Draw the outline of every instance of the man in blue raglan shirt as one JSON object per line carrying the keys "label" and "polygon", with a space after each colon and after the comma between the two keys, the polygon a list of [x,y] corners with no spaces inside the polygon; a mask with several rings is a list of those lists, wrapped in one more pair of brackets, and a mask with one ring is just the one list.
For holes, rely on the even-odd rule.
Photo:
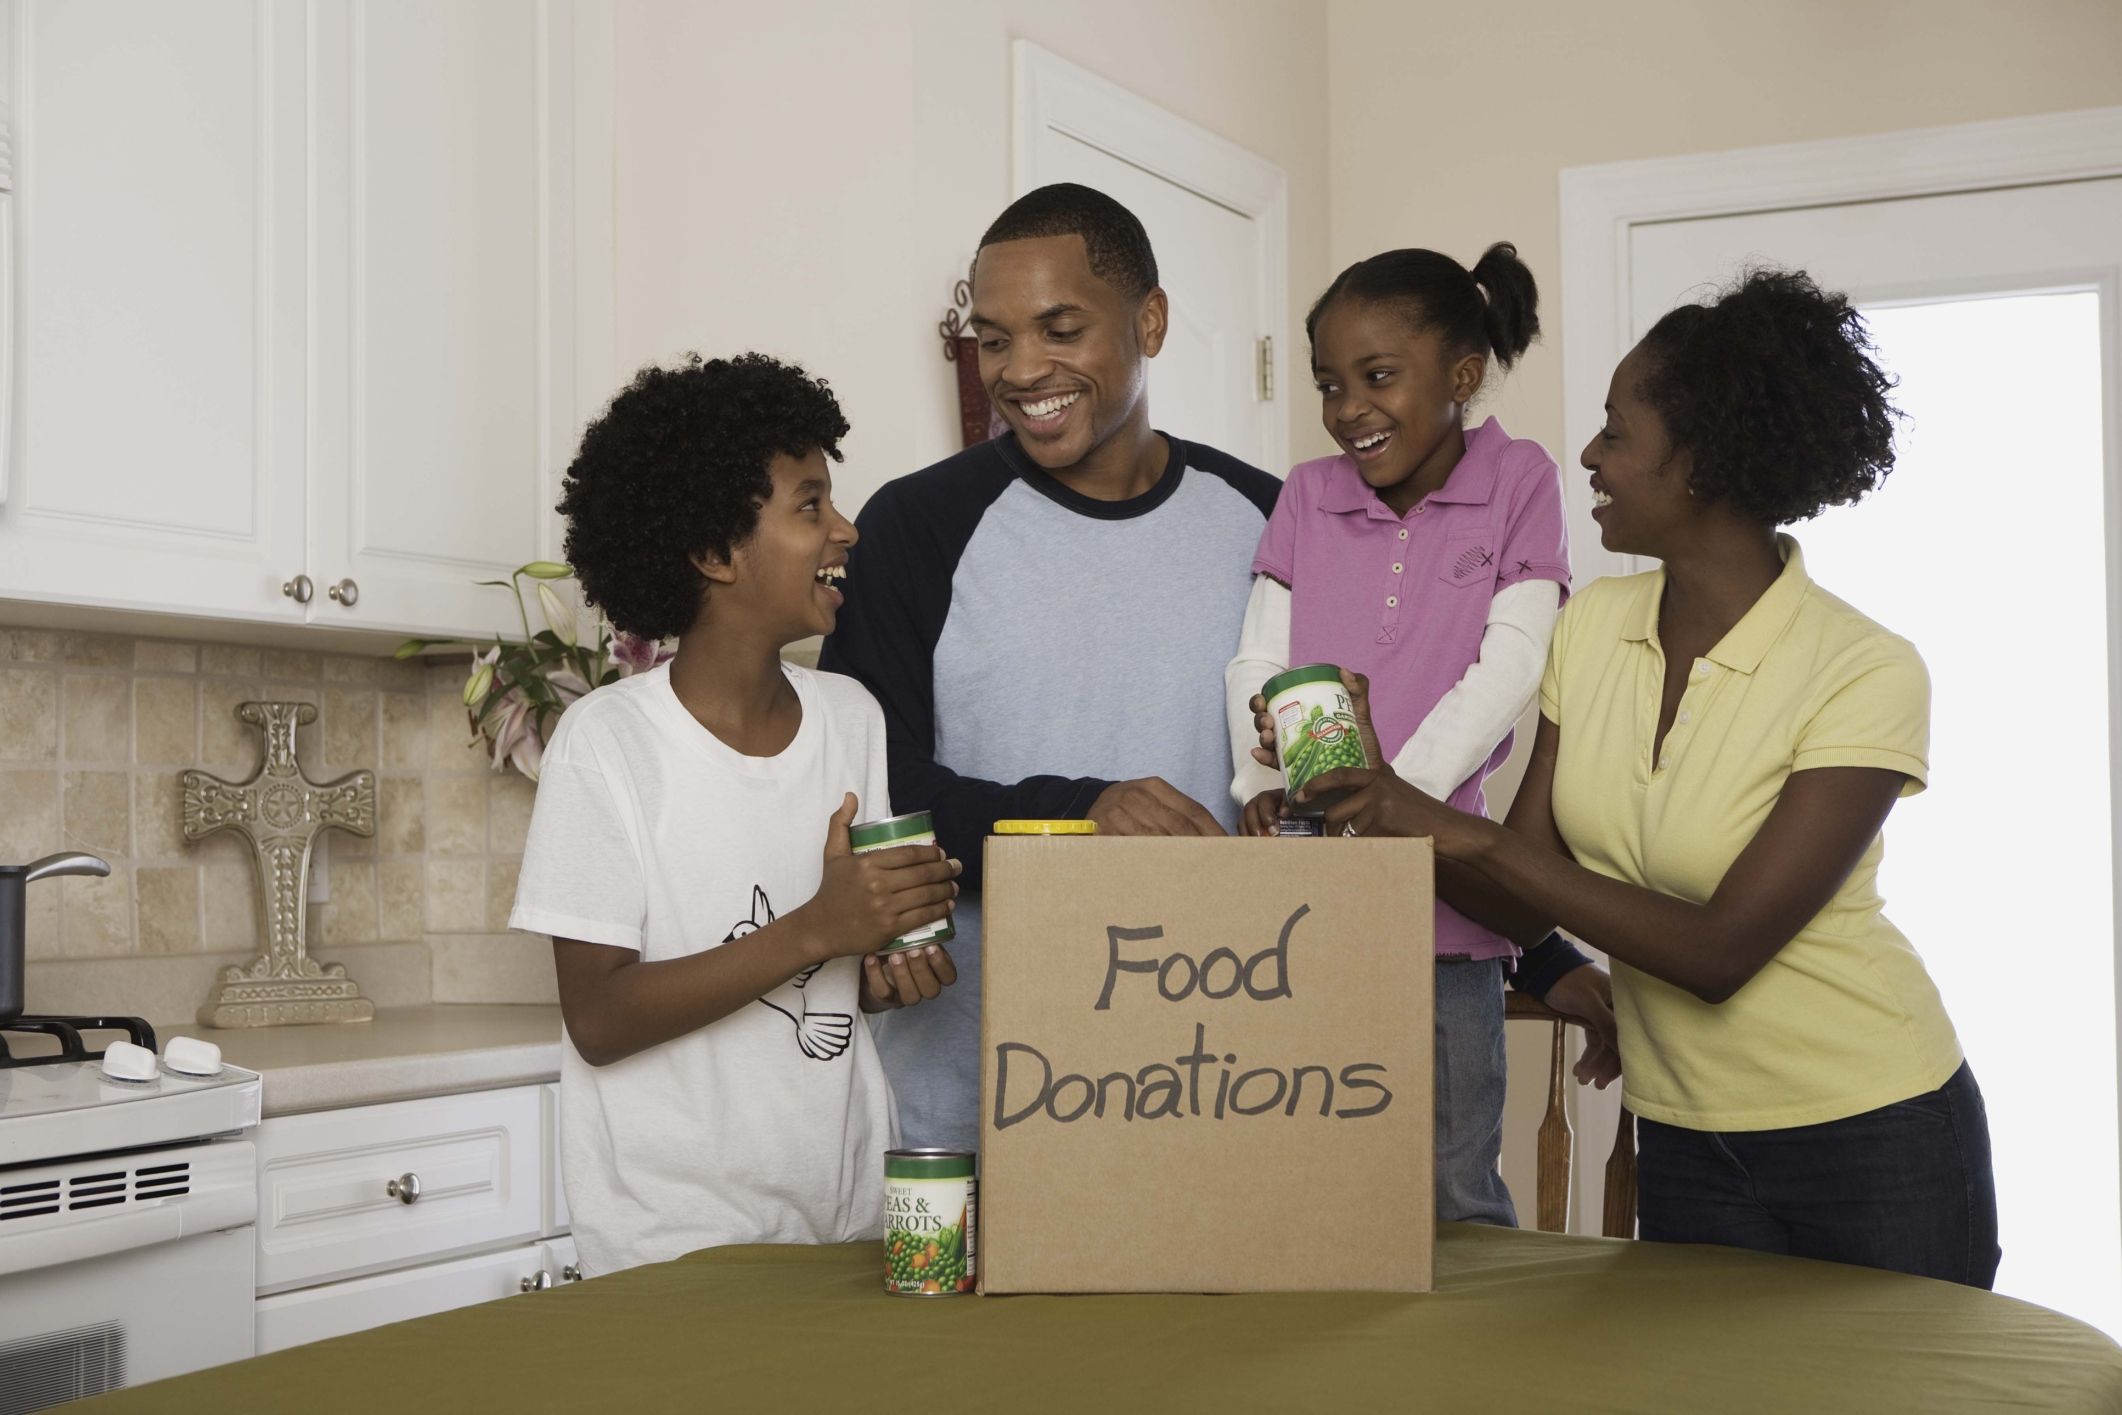
{"label": "man in blue raglan shirt", "polygon": [[[1146,231],[1123,205],[1088,187],[1059,183],[1020,197],[988,228],[975,259],[971,314],[983,382],[1009,432],[882,487],[859,513],[846,601],[820,666],[862,680],[885,711],[893,808],[933,811],[940,844],[965,863],[952,952],[959,983],[925,1006],[875,1018],[876,1040],[898,1103],[904,1144],[976,1149],[979,1129],[982,844],[999,818],[1090,818],[1103,834],[1223,835],[1236,825],[1222,675],[1240,635],[1257,544],[1281,482],[1219,451],[1153,430],[1146,393],[1147,366],[1166,338],[1168,307]],[[1556,978],[1583,958],[1570,950],[1541,971]],[[1527,971],[1552,944],[1527,954]]]}

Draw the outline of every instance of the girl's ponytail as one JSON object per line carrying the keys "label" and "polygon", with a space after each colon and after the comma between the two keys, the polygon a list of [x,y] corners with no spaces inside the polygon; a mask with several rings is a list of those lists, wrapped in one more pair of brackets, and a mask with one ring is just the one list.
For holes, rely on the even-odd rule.
{"label": "girl's ponytail", "polygon": [[1499,363],[1509,369],[1539,334],[1536,281],[1510,242],[1497,242],[1488,248],[1470,271],[1473,282],[1487,298],[1483,324],[1490,349]]}
{"label": "girl's ponytail", "polygon": [[1341,297],[1401,305],[1418,328],[1438,330],[1453,351],[1488,352],[1505,368],[1510,368],[1539,334],[1536,283],[1512,243],[1500,242],[1490,246],[1470,272],[1448,256],[1427,249],[1403,249],[1378,254],[1345,269],[1313,306],[1306,320],[1307,336],[1313,335],[1319,318],[1329,305]]}

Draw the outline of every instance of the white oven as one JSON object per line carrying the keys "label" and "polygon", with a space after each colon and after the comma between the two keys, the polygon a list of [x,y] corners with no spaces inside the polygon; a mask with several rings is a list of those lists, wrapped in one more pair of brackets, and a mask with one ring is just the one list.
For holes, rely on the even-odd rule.
{"label": "white oven", "polygon": [[24,1415],[65,1401],[248,1357],[254,1353],[256,1147],[242,1135],[258,1121],[261,1085],[255,1074],[230,1067],[201,1080],[165,1074],[143,1083],[118,1083],[101,1076],[94,1060],[0,1071],[0,1415]]}

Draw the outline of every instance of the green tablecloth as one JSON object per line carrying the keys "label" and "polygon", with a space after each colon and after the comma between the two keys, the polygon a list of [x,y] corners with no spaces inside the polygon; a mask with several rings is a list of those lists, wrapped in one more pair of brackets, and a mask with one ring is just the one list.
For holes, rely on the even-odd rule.
{"label": "green tablecloth", "polygon": [[1319,1410],[1795,1412],[2122,1411],[2122,1350],[2096,1330],[2032,1305],[1927,1280],[1747,1253],[1444,1225],[1439,1230],[1436,1292],[1425,1295],[1314,1294],[896,1299],[881,1294],[877,1246],[731,1248],[348,1336],[147,1386],[71,1407],[93,1415],[264,1412],[568,1411],[904,1410],[1305,1412]]}

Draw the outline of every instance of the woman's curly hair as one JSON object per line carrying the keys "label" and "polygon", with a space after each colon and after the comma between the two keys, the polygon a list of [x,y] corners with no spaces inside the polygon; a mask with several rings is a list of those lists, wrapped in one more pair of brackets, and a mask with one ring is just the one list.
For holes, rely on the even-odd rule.
{"label": "woman's curly hair", "polygon": [[849,426],[827,382],[765,355],[747,352],[730,359],[704,360],[694,353],[676,367],[645,366],[588,428],[564,481],[559,510],[569,523],[564,550],[588,602],[599,607],[617,628],[653,641],[690,629],[699,609],[702,577],[690,560],[697,555],[728,556],[756,531],[760,506],[773,494],[769,466],[776,453],[799,458],[817,448],[837,462]]}
{"label": "woman's curly hair", "polygon": [[1842,293],[1823,291],[1804,271],[1752,270],[1708,304],[1680,306],[1661,317],[1641,342],[1651,361],[1641,392],[1664,421],[1674,447],[1693,454],[1692,492],[1773,526],[1808,520],[1832,505],[1852,504],[1877,487],[1893,468],[1895,422],[1901,415],[1887,397],[1897,381],[1879,366],[1864,319]]}

